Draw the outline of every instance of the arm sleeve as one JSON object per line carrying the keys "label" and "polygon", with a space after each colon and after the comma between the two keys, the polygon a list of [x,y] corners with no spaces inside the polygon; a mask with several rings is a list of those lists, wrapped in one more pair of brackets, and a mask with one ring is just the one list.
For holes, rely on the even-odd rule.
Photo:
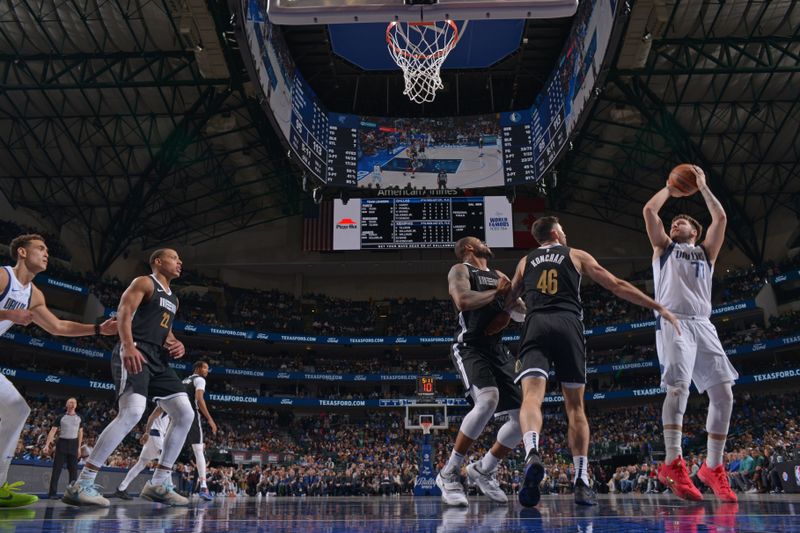
{"label": "arm sleeve", "polygon": [[206,387],[206,380],[202,377],[198,376],[194,378],[194,384],[195,390],[200,390],[205,391]]}

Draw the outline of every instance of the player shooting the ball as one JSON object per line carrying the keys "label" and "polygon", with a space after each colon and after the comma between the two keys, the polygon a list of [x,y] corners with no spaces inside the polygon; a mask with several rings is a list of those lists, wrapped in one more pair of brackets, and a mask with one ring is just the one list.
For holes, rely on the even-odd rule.
{"label": "player shooting the ball", "polygon": [[[723,456],[733,404],[732,385],[739,376],[723,349],[714,325],[710,322],[712,277],[714,266],[724,240],[727,218],[722,205],[709,189],[704,172],[698,166],[682,164],[671,171],[667,185],[648,201],[643,210],[648,236],[653,248],[653,269],[656,300],[676,315],[685,334],[678,336],[673,328],[666,328],[657,316],[656,343],[661,372],[661,384],[667,391],[662,409],[662,419],[666,452],[665,461],[658,473],[658,478],[679,498],[697,501],[704,497],[693,483],[682,455],[682,424],[688,401],[690,381],[694,383],[699,393],[707,392],[709,400],[707,419],[707,458],[696,475],[722,501],[737,502],[737,497],[731,490],[723,462]],[[700,190],[712,219],[703,242],[698,244],[704,228],[690,215],[680,214],[672,218],[668,236],[658,213],[669,198],[689,196]]]}

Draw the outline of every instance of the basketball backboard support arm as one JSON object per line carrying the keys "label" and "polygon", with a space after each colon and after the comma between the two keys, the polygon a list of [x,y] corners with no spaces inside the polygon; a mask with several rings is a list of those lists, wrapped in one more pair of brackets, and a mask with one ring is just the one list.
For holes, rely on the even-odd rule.
{"label": "basketball backboard support arm", "polygon": [[268,0],[268,17],[272,23],[282,25],[298,25],[390,22],[395,21],[411,22],[443,20],[491,20],[514,19],[544,19],[574,16],[579,0],[440,0],[436,3],[423,5],[406,5],[404,0]]}

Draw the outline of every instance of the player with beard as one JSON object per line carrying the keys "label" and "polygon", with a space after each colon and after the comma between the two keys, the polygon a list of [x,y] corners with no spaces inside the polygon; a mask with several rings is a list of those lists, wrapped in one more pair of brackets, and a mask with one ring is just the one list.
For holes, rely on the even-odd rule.
{"label": "player with beard", "polygon": [[[488,261],[493,255],[489,246],[474,237],[464,237],[455,244],[455,254],[461,262],[453,266],[448,274],[449,292],[459,313],[459,328],[450,354],[474,407],[464,418],[447,464],[437,476],[436,483],[442,492],[442,500],[449,505],[468,505],[460,475],[461,467],[471,445],[480,435],[493,416],[507,415],[508,419],[499,429],[496,442],[480,461],[470,464],[467,468],[468,475],[485,495],[496,501],[504,503],[508,501],[506,494],[501,490],[496,479],[496,472],[499,462],[515,448],[522,438],[519,423],[520,391],[515,382],[515,359],[501,339],[502,327],[508,324],[509,314],[504,307],[506,293],[510,287],[509,279],[500,272],[489,268]],[[514,309],[521,317],[524,310],[520,302],[515,302]],[[500,314],[500,327],[496,326]]]}
{"label": "player with beard", "polygon": [[[117,335],[117,321],[111,318],[100,325],[80,323],[59,319],[47,307],[43,293],[32,282],[36,275],[46,270],[49,258],[48,249],[42,236],[35,234],[24,234],[13,239],[9,247],[10,255],[16,262],[14,267],[0,267],[0,336],[14,325],[26,326],[33,322],[52,335],[72,337],[95,335]],[[8,379],[0,373],[0,508],[24,506],[39,500],[36,496],[19,492],[23,482],[7,483],[8,471],[30,408],[22,396]]]}
{"label": "player with beard", "polygon": [[737,498],[731,489],[723,463],[723,456],[733,404],[732,386],[738,375],[723,349],[715,327],[710,321],[712,277],[715,262],[723,245],[727,219],[723,207],[710,191],[703,170],[693,166],[697,185],[713,218],[702,244],[696,244],[702,234],[703,227],[691,216],[680,214],[672,219],[668,236],[658,213],[669,198],[687,195],[668,185],[653,196],[643,209],[648,236],[653,248],[653,266],[656,300],[678,316],[684,335],[676,336],[672,328],[664,328],[657,318],[656,343],[661,371],[661,385],[668,389],[661,412],[667,456],[657,476],[679,498],[701,501],[702,496],[690,479],[681,449],[683,417],[687,406],[690,382],[694,382],[699,393],[708,393],[709,403],[706,427],[708,433],[706,460],[698,472],[698,478],[712,489],[716,496],[725,501],[736,502]]}
{"label": "player with beard", "polygon": [[615,295],[638,305],[656,310],[666,320],[678,327],[676,318],[664,307],[626,281],[617,278],[606,270],[587,252],[567,246],[567,238],[557,218],[549,216],[536,219],[531,232],[540,246],[521,259],[517,267],[507,301],[523,296],[527,310],[520,346],[521,371],[515,380],[522,383],[523,399],[520,417],[526,454],[526,466],[519,494],[520,504],[528,507],[536,505],[540,498],[539,484],[544,476],[544,468],[539,453],[539,436],[543,423],[542,406],[551,367],[560,383],[568,419],[568,439],[575,467],[574,488],[575,502],[582,505],[596,505],[596,495],[590,485],[588,474],[589,427],[584,408],[584,395],[586,379],[586,360],[580,289],[581,276],[585,275]]}

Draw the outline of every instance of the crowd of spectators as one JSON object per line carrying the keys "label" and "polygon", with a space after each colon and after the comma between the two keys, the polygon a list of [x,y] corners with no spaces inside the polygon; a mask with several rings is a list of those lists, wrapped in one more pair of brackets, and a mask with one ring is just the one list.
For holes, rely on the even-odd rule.
{"label": "crowd of spectators", "polygon": [[72,255],[66,246],[60,240],[57,236],[43,229],[22,225],[12,221],[4,220],[0,220],[0,243],[7,245],[16,237],[23,234],[38,234],[45,238],[47,243],[49,254],[54,257],[67,261],[71,260]]}
{"label": "crowd of spectators", "polygon": [[[402,413],[389,411],[300,415],[288,410],[213,407],[212,411],[219,427],[217,434],[206,433],[206,443],[211,463],[209,488],[217,494],[338,495],[369,495],[409,493],[417,473],[421,434],[405,430]],[[753,394],[736,392],[726,463],[733,489],[745,492],[776,492],[782,490],[774,468],[779,461],[800,459],[800,392],[776,392]],[[606,407],[590,403],[587,412],[592,432],[591,442],[592,478],[602,492],[664,491],[652,475],[662,454],[660,404],[650,403],[632,407]],[[547,408],[539,447],[548,472],[542,484],[545,492],[570,492],[573,473],[567,442],[567,422],[560,407]],[[63,409],[63,400],[36,397],[30,400],[32,411],[21,438],[16,457],[30,461],[48,461],[41,450],[50,426]],[[691,401],[684,420],[683,452],[694,475],[702,462],[705,443],[705,402]],[[84,435],[89,446],[115,414],[112,402],[79,399],[78,413],[84,421]],[[455,411],[449,421],[450,429],[432,434],[434,470],[440,470],[447,461],[463,412]],[[500,486],[509,493],[516,491],[524,463],[523,450],[519,445],[497,470]],[[110,466],[128,468],[137,459],[143,423],[138,425],[108,462]],[[231,466],[229,452],[237,450],[270,454],[274,459],[256,467]],[[471,448],[469,460],[478,460],[492,444],[501,421],[492,422]],[[190,487],[193,469],[185,449],[184,462],[176,467],[183,487]],[[616,455],[632,457],[629,466],[613,468],[607,460]]]}
{"label": "crowd of spectators", "polygon": [[[186,361],[205,360],[212,366],[281,372],[373,374],[421,374],[427,372],[455,372],[454,367],[444,348],[433,355],[415,354],[412,359],[406,352],[386,349],[376,356],[351,356],[321,355],[310,349],[297,352],[282,351],[276,355],[249,353],[233,350],[215,350],[190,346]],[[245,382],[228,376],[214,374],[212,390],[227,393],[301,397],[328,397],[332,399],[364,399],[406,397],[411,393],[412,381],[390,390],[376,386],[370,390],[349,391],[337,384],[308,387],[302,382],[276,388],[275,382],[260,384],[256,381]],[[35,353],[30,357],[20,358],[13,367],[30,371],[103,380],[109,380],[107,365],[101,360],[52,358]],[[768,326],[750,325],[741,329],[722,331],[720,335],[723,346],[729,348],[787,336],[800,332],[800,312],[795,311],[772,317]],[[658,372],[629,370],[615,373],[604,372],[588,375],[587,391],[598,392],[658,386]],[[652,342],[647,341],[642,344],[627,344],[619,347],[588,350],[588,365],[627,363],[656,360],[656,352]],[[735,357],[732,362],[741,375],[747,375],[797,367],[800,362],[792,353],[753,357]],[[53,337],[37,326],[29,326],[20,330],[32,337],[89,348],[111,350],[115,339],[90,337],[66,339]]]}

